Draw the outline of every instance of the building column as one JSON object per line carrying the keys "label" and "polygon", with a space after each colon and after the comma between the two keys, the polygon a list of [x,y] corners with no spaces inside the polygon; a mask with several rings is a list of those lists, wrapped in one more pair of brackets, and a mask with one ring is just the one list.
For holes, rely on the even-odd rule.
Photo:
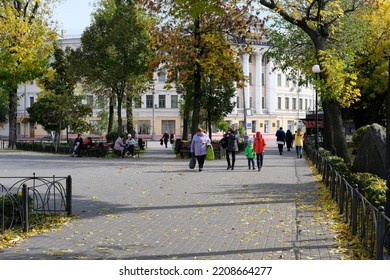
{"label": "building column", "polygon": [[268,114],[275,114],[275,107],[276,99],[275,84],[276,78],[275,80],[276,75],[273,71],[273,61],[269,58],[268,57],[268,62],[266,66],[266,74],[265,72],[266,78],[266,105],[268,112]]}
{"label": "building column", "polygon": [[255,106],[256,114],[262,114],[262,95],[263,97],[262,88],[262,54],[259,50],[257,53],[256,51],[256,67],[255,86],[255,101],[256,99]]}
{"label": "building column", "polygon": [[[250,54],[247,53],[243,54],[243,64],[242,62],[243,69],[243,73],[246,78],[249,77],[249,55]],[[245,102],[247,110],[249,107],[250,109],[250,101],[249,103],[250,97],[249,99],[250,93],[250,87],[249,82],[246,82],[244,87],[245,91]]]}

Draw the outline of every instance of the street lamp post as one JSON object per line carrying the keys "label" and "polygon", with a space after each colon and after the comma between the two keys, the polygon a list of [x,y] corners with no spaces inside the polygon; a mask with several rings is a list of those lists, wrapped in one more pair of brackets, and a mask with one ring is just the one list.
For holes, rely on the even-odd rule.
{"label": "street lamp post", "polygon": [[155,85],[153,80],[152,97],[153,95],[152,110],[152,141],[155,141],[156,140],[155,123],[155,105],[154,103],[155,99],[154,95],[155,97]]}
{"label": "street lamp post", "polygon": [[[316,88],[315,95],[315,148],[317,151],[319,147],[318,140],[318,93]],[[318,80],[318,76],[321,70],[319,65],[314,65],[312,68],[312,72],[316,74],[317,82]]]}
{"label": "street lamp post", "polygon": [[246,143],[248,142],[247,129],[247,115],[246,106],[246,102],[245,97],[246,99],[245,92],[245,87],[243,87],[243,108],[244,112],[243,110],[244,116],[244,142]]}

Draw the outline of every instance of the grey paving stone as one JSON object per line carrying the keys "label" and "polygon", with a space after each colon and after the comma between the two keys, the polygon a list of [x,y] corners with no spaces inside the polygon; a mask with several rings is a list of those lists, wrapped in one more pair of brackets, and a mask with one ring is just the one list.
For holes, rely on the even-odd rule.
{"label": "grey paving stone", "polygon": [[156,143],[151,142],[147,151],[138,159],[112,159],[74,158],[68,156],[20,152],[0,152],[0,176],[31,176],[33,172],[38,176],[62,176],[71,175],[73,180],[73,212],[81,217],[63,226],[61,230],[34,236],[13,247],[0,251],[0,259],[176,259],[215,259],[228,260],[267,259],[271,260],[286,259],[339,259],[342,255],[336,251],[337,245],[329,225],[330,221],[321,218],[321,224],[316,217],[321,214],[315,207],[318,194],[316,184],[304,159],[296,159],[294,152],[286,152],[280,157],[275,146],[269,144],[264,160],[264,166],[261,172],[247,169],[247,160],[242,153],[238,155],[235,170],[227,171],[225,160],[207,161],[203,172],[188,169],[188,159],[176,159],[171,149],[162,148]]}

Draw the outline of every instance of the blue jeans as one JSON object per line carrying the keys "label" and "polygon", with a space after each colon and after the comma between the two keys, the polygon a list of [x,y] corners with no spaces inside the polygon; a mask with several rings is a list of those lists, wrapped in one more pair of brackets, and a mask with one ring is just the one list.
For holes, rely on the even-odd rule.
{"label": "blue jeans", "polygon": [[296,146],[296,149],[297,157],[301,157],[302,155],[302,146]]}

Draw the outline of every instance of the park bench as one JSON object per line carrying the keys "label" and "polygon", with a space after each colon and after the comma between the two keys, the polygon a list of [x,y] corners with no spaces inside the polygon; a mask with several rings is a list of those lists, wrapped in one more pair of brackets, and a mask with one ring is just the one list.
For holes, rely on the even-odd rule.
{"label": "park bench", "polygon": [[181,145],[179,152],[180,156],[180,158],[191,157],[191,143],[189,142],[182,142]]}
{"label": "park bench", "polygon": [[[115,143],[108,143],[106,147],[106,152],[105,157],[111,157],[113,155],[119,157],[121,156],[121,152],[114,149],[113,150],[114,144]],[[144,149],[145,148],[141,148],[139,145],[135,145],[135,154],[139,159],[140,151]],[[128,157],[129,155],[127,153],[123,156]]]}

